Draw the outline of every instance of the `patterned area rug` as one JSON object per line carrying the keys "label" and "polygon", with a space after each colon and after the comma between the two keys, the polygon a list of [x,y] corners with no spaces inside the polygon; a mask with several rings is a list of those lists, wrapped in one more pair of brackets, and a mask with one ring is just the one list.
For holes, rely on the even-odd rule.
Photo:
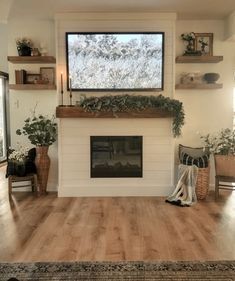
{"label": "patterned area rug", "polygon": [[28,263],[0,263],[0,281],[6,281],[12,278],[16,278],[20,281],[54,281],[60,280],[78,281],[95,280],[104,281],[113,280],[122,281],[127,280],[138,281],[142,280],[149,281],[155,280],[159,281],[161,280],[168,281],[172,280],[177,281],[204,281],[208,280],[219,281],[235,281],[235,261],[222,261],[218,262],[82,262]]}

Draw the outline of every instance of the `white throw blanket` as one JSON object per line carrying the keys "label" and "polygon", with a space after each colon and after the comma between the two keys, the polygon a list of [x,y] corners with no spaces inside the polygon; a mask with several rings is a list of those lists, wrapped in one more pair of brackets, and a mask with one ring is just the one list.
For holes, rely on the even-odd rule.
{"label": "white throw blanket", "polygon": [[168,202],[176,205],[185,206],[189,206],[197,202],[197,199],[195,190],[198,171],[198,167],[194,165],[192,166],[191,166],[180,164],[178,168],[178,182],[174,191],[166,200]]}

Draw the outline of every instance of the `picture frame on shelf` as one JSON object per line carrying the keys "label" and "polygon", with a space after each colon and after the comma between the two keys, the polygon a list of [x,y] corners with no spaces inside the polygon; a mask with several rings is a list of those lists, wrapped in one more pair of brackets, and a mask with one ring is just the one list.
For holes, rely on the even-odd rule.
{"label": "picture frame on shelf", "polygon": [[196,51],[200,51],[202,55],[211,56],[213,56],[213,33],[195,33],[195,49]]}
{"label": "picture frame on shelf", "polygon": [[26,84],[37,84],[37,82],[41,80],[41,75],[39,74],[27,73],[26,76]]}
{"label": "picture frame on shelf", "polygon": [[55,83],[55,68],[53,67],[40,67],[40,70],[41,80],[46,82],[47,84],[54,85]]}

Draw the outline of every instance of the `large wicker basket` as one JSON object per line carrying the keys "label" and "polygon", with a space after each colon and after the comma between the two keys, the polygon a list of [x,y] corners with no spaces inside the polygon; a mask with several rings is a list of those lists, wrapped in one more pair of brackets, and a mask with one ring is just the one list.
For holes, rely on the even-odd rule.
{"label": "large wicker basket", "polygon": [[209,187],[209,182],[210,168],[209,166],[206,168],[198,168],[198,173],[196,185],[196,191],[197,199],[201,199],[199,200],[205,199],[208,193]]}

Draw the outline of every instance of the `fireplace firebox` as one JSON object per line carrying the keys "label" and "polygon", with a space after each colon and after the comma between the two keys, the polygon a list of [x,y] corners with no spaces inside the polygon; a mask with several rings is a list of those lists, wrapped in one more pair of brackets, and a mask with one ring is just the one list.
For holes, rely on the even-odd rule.
{"label": "fireplace firebox", "polygon": [[143,177],[143,171],[142,166],[143,136],[90,136],[91,158],[91,178],[111,178],[118,177],[116,178],[131,177]]}

